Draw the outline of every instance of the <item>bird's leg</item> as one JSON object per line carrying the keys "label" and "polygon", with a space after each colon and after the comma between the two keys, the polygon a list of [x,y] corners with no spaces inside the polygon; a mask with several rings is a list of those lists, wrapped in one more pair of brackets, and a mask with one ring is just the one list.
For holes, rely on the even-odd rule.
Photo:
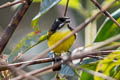
{"label": "bird's leg", "polygon": [[[53,54],[55,55],[54,64],[61,61],[61,57],[60,59],[57,55]],[[61,64],[60,66],[53,68],[53,71],[59,71],[61,68]]]}
{"label": "bird's leg", "polygon": [[68,50],[68,54],[67,52],[68,56],[71,56],[71,53],[73,52],[69,51]]}

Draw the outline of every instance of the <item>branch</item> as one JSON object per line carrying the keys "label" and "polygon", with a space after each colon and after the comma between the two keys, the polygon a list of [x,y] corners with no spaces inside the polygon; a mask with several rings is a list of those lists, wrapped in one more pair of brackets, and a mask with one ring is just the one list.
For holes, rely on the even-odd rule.
{"label": "branch", "polygon": [[[38,64],[42,63],[51,62],[55,60],[54,58],[43,58],[45,59],[40,59],[28,61],[16,63],[5,65],[0,65],[0,71],[7,70],[8,68],[13,66],[18,67],[24,64],[34,65],[34,64]],[[60,57],[56,58],[59,59],[59,58]],[[29,63],[30,63],[31,64],[29,64]]]}
{"label": "branch", "polygon": [[[76,54],[74,56],[72,56],[72,61],[73,59],[77,59],[78,56],[78,59],[81,58],[81,55],[83,57],[87,55],[90,55],[91,53],[90,52],[94,52],[95,50],[102,50],[100,48],[108,44],[110,44],[110,43],[118,40],[120,40],[120,34],[117,35],[109,39],[106,40],[102,42],[97,43],[93,44],[93,46],[88,47],[82,50],[82,52],[80,52],[81,51],[81,48],[77,48],[77,49],[75,49],[72,53],[72,54]],[[96,54],[95,52],[94,54]],[[89,52],[89,51],[91,51]]]}
{"label": "branch", "polygon": [[0,38],[0,54],[2,54],[2,52],[9,40],[17,27],[24,15],[28,9],[30,5],[32,2],[32,0],[26,0],[26,4],[22,4],[20,9],[15,13],[10,22],[4,31],[1,37]]}
{"label": "branch", "polygon": [[[0,65],[2,66],[3,65],[7,67],[7,69],[9,69],[12,73],[13,71],[14,76],[22,75],[26,73],[25,71],[19,69],[14,66],[8,66],[8,64],[4,61],[0,60]],[[32,76],[28,76],[28,77],[25,78],[30,80],[32,79],[37,80],[40,80]]]}
{"label": "branch", "polygon": [[[35,60],[27,61],[16,63],[5,65],[1,64],[3,65],[0,65],[0,71],[8,70],[10,66],[11,67],[13,66],[18,67],[24,64],[30,64],[27,66],[32,65],[44,63],[51,62],[55,60],[55,59],[59,60],[57,59],[61,59],[61,57],[57,57],[55,58],[49,58],[39,59]],[[91,53],[97,53],[102,55],[88,55],[83,58],[87,57],[91,57],[94,56],[92,57],[97,56],[106,55],[112,52],[116,51],[120,51],[120,50],[109,50],[105,51],[94,51]],[[79,48],[78,49],[79,51]]]}
{"label": "branch", "polygon": [[[53,65],[48,66],[41,69],[35,70],[28,73],[23,76],[23,75],[18,76],[18,77],[11,79],[12,80],[18,80],[25,79],[23,78],[33,75],[31,76],[37,75],[37,74],[41,75],[45,73],[47,70],[47,74],[49,69],[49,72],[52,72],[52,68],[55,68],[62,64],[62,62],[58,62],[60,63],[57,63]],[[41,74],[39,74],[39,73],[40,73]]]}
{"label": "branch", "polygon": [[[18,67],[24,64],[29,64],[28,67],[29,65],[35,65],[35,64],[47,63],[47,62],[51,62],[54,61],[55,59],[61,59],[61,57],[56,57],[56,58],[44,58],[44,59],[37,59],[38,60],[24,61],[25,62],[13,63],[13,64],[8,64],[8,65],[0,65],[0,71],[8,70],[9,68],[8,67],[12,67],[12,66]],[[90,57],[94,58],[95,57],[97,58],[97,56],[101,56],[101,55],[107,55],[113,52],[115,52],[115,51],[120,51],[120,50],[106,50],[106,51],[98,51],[98,50],[95,50],[93,52],[91,52],[92,55],[87,55],[81,58]],[[81,50],[78,48],[73,51],[76,51],[76,50]],[[75,52],[73,54],[74,54]],[[99,55],[100,54],[100,55]],[[30,64],[29,63],[30,63]]]}
{"label": "branch", "polygon": [[[120,27],[120,24],[112,17],[108,11],[104,10],[96,0],[91,0],[97,8],[99,8],[101,12],[107,16],[119,27]],[[116,1],[117,0],[115,0],[115,1]]]}
{"label": "branch", "polygon": [[8,2],[0,6],[0,10],[2,8],[4,8],[15,5],[21,3],[26,3],[26,1],[24,0],[17,0],[19,1]]}

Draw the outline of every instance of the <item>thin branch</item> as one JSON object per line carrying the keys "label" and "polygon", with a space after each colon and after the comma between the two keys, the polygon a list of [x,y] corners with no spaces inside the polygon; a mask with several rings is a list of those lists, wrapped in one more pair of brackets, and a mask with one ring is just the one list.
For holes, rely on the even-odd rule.
{"label": "thin branch", "polygon": [[[18,67],[24,64],[26,64],[31,63],[28,65],[31,65],[43,63],[50,62],[54,61],[54,58],[46,58],[42,59],[39,59],[35,60],[27,61],[16,63],[5,65],[0,65],[0,71],[7,70],[9,66],[10,67],[13,66]],[[60,57],[56,58],[59,59],[59,58]]]}
{"label": "thin branch", "polygon": [[[47,62],[51,62],[55,60],[54,58],[44,58],[44,59],[37,59],[38,60],[24,61],[25,62],[13,63],[13,64],[8,64],[8,65],[0,65],[0,71],[7,70],[8,69],[8,67],[12,67],[12,66],[18,67],[24,64],[29,64],[28,67],[29,65],[41,64],[41,63],[47,63]],[[97,56],[106,55],[112,53],[112,52],[120,51],[120,50],[106,50],[106,51],[98,51],[98,50],[95,50],[93,52],[91,52],[92,55],[87,55],[88,56],[82,57],[85,58],[85,57],[94,57],[94,56],[97,57]],[[56,59],[61,59],[61,57],[56,57]],[[79,51],[79,48],[78,48]],[[99,54],[101,54],[99,55]],[[75,52],[74,52],[75,53]],[[30,64],[29,63],[30,63]]]}
{"label": "thin branch", "polygon": [[[44,58],[44,59],[30,60],[30,61],[24,61],[25,62],[13,63],[13,64],[8,64],[8,65],[0,65],[0,71],[8,70],[9,67],[15,66],[15,67],[18,67],[24,64],[29,64],[28,67],[29,65],[41,64],[41,63],[47,63],[47,62],[51,62],[55,60],[54,58]],[[93,52],[91,52],[92,55],[87,55],[88,56],[82,57],[85,58],[85,57],[94,57],[94,56],[97,57],[97,56],[106,55],[113,52],[120,51],[120,50],[106,50],[106,51],[98,51],[98,50],[95,50]],[[60,57],[56,57],[56,59],[62,59]],[[78,48],[79,51],[79,48]],[[76,51],[77,49],[75,50]],[[101,54],[99,55],[99,54]],[[97,55],[96,54],[97,54]],[[30,64],[29,63],[30,63]]]}
{"label": "thin branch", "polygon": [[[0,65],[0,71],[8,70],[9,69],[9,67],[15,66],[15,67],[18,67],[24,64],[29,64],[28,67],[29,65],[41,64],[41,63],[47,63],[47,62],[51,62],[54,61],[55,59],[61,59],[60,57],[57,57],[55,59],[54,58],[44,58],[44,59],[30,60],[30,61],[24,61],[25,62],[13,63],[13,64],[8,64],[8,65]],[[119,51],[119,50],[108,50],[108,51],[93,51],[92,53],[97,53],[102,55],[105,55],[115,51]],[[100,55],[88,55],[84,57],[90,57],[90,56],[100,56]],[[30,64],[29,64],[30,63]]]}
{"label": "thin branch", "polygon": [[[7,67],[7,68],[12,71],[15,75],[20,75],[20,74],[16,69],[16,67],[14,70],[14,66],[11,66]],[[3,65],[8,66],[8,64],[4,61],[0,60],[0,65],[2,66]]]}
{"label": "thin branch", "polygon": [[[40,54],[39,56],[32,58],[35,59],[39,59],[43,57],[44,56],[53,49],[60,45],[62,43],[70,37],[76,33],[80,31],[84,28],[98,16],[101,12],[99,10],[99,12],[94,15],[94,16],[89,19],[88,19],[83,23],[81,24],[76,28],[71,32],[73,33],[71,33],[59,41],[54,45],[50,48],[47,49],[41,53]],[[107,9],[116,2],[114,1],[105,8],[104,9],[103,11]],[[25,64],[23,65],[19,68],[23,68],[27,66],[28,65],[30,64]]]}
{"label": "thin branch", "polygon": [[[99,50],[102,46],[104,46],[110,43],[116,41],[116,40],[120,40],[120,34],[113,37],[109,39],[102,42],[100,42],[93,45],[94,46],[88,47],[83,50],[82,49],[83,53],[80,53],[81,49],[80,48],[75,49],[72,54],[75,54],[75,56],[72,57],[74,59],[74,58],[77,59],[78,56],[78,60],[82,55],[83,57],[87,55],[90,55],[91,54],[90,52],[95,50]],[[86,52],[86,51],[88,51]],[[89,51],[90,51],[90,52]],[[96,53],[95,54],[96,54]]]}
{"label": "thin branch", "polygon": [[[0,66],[4,65],[4,66],[8,67],[6,68],[9,69],[12,73],[13,71],[14,76],[22,75],[26,73],[25,71],[19,69],[14,66],[8,66],[8,64],[4,61],[0,60]],[[32,79],[36,80],[40,80],[35,77],[31,76],[25,78],[31,80],[31,79],[34,80]]]}
{"label": "thin branch", "polygon": [[112,17],[108,11],[104,10],[96,0],[91,0],[97,8],[99,8],[101,12],[107,16],[119,27],[120,27],[120,24]]}
{"label": "thin branch", "polygon": [[64,16],[66,16],[69,3],[69,0],[67,0],[66,6],[65,9]]}
{"label": "thin branch", "polygon": [[8,2],[0,6],[0,10],[2,8],[4,8],[15,5],[21,3],[26,3],[26,1],[24,0],[16,0],[18,1]]}
{"label": "thin branch", "polygon": [[[10,80],[20,80],[26,77],[31,76],[31,75],[34,76],[34,75],[37,75],[38,73],[39,75],[43,75],[46,71],[48,72],[48,69],[49,71],[52,72],[52,68],[54,68],[57,67],[62,64],[62,62],[60,62],[53,65],[48,66],[41,69],[35,70],[28,73],[23,76],[23,75],[21,75],[17,77]],[[40,74],[39,74],[40,73]]]}
{"label": "thin branch", "polygon": [[15,13],[10,22],[4,31],[0,38],[0,54],[2,54],[2,52],[9,40],[17,27],[24,15],[28,9],[32,2],[32,0],[26,0],[26,4],[22,4],[20,9]]}

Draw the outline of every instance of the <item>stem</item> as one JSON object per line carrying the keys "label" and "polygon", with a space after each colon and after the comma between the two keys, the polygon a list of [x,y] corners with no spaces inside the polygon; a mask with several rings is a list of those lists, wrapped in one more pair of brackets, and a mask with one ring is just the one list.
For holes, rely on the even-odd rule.
{"label": "stem", "polygon": [[65,11],[64,14],[64,18],[66,16],[69,3],[69,0],[67,0]]}

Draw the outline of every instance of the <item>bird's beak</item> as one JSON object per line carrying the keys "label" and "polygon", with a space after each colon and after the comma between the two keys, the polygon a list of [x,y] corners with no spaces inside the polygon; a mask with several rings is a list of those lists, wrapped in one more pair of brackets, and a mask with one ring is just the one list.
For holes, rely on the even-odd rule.
{"label": "bird's beak", "polygon": [[68,17],[63,18],[65,19],[65,23],[70,23],[70,18]]}

